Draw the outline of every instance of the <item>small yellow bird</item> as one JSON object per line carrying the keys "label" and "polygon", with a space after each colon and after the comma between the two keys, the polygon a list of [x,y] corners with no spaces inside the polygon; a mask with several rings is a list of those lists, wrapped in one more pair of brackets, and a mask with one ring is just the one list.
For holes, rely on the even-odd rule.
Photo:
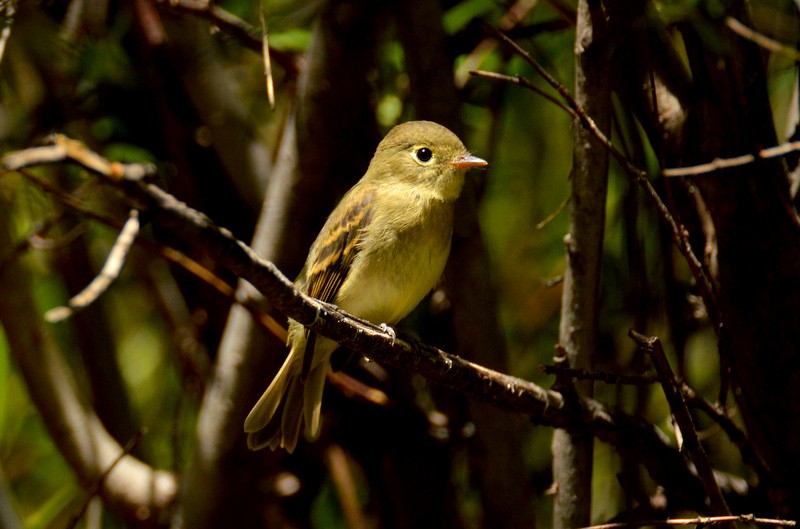
{"label": "small yellow bird", "polygon": [[[379,144],[365,175],[343,198],[331,214],[311,247],[305,266],[296,282],[297,287],[312,297],[331,303],[360,318],[392,325],[407,315],[435,285],[443,271],[450,249],[455,201],[460,195],[468,168],[486,166],[487,162],[470,154],[456,135],[445,127],[429,121],[412,121],[394,127]],[[302,420],[311,439],[319,433],[322,394],[331,355],[338,346],[336,342],[307,330],[294,320],[289,320],[288,345],[290,349],[287,359],[267,389],[246,418],[244,428],[251,449],[284,447],[290,453],[296,447]]]}

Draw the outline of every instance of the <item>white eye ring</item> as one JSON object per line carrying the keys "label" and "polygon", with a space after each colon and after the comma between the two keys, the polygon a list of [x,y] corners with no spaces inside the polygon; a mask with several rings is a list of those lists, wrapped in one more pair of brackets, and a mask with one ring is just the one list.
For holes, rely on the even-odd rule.
{"label": "white eye ring", "polygon": [[428,165],[432,162],[434,158],[433,153],[430,148],[426,147],[420,147],[414,149],[411,154],[414,159],[418,162],[424,165]]}

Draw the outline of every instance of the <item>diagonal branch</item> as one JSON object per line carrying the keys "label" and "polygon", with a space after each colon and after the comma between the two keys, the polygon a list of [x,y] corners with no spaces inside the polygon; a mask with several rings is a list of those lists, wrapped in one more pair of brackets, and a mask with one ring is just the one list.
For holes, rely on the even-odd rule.
{"label": "diagonal branch", "polygon": [[730,515],[730,511],[727,505],[713,474],[713,470],[706,454],[701,444],[692,418],[687,405],[680,391],[678,383],[665,355],[664,351],[658,338],[645,336],[635,331],[631,330],[628,335],[651,357],[670,407],[683,439],[683,445],[696,468],[710,500],[712,511],[717,515],[721,516]]}
{"label": "diagonal branch", "polygon": [[[634,165],[608,138],[570,93],[568,89],[551,75],[526,51],[510,38],[497,29],[488,27],[496,36],[509,46],[539,73],[562,97],[571,111],[570,114],[578,117],[577,122],[591,133],[643,190],[655,207],[657,213],[663,222],[668,226],[673,242],[684,257],[697,284],[715,331],[719,332],[722,319],[718,306],[717,294],[710,278],[700,262],[694,254],[684,228],[678,224],[647,177],[647,173]],[[522,82],[517,78],[501,79],[530,89],[533,84]]]}
{"label": "diagonal branch", "polygon": [[[527,415],[536,424],[573,429],[584,429],[616,447],[623,457],[631,457],[643,464],[656,482],[663,484],[673,504],[703,511],[703,489],[693,472],[685,464],[682,457],[650,423],[619,413],[612,413],[602,404],[592,399],[564,395],[529,382],[491,370],[421,343],[392,337],[378,326],[351,316],[333,306],[322,303],[301,293],[272,263],[261,258],[248,246],[235,238],[228,230],[218,227],[204,214],[189,207],[155,185],[136,177],[135,171],[132,179],[120,178],[132,168],[119,163],[117,169],[106,173],[95,171],[107,182],[122,190],[128,203],[152,215],[152,222],[187,241],[254,286],[281,312],[347,347],[393,367],[418,374],[472,398]],[[19,153],[12,153],[0,159],[0,163],[8,170]],[[29,155],[28,163],[37,163]]]}

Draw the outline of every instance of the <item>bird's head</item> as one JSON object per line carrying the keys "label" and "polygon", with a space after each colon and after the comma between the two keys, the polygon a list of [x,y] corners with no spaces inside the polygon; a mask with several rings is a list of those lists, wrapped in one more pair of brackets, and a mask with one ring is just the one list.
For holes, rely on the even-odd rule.
{"label": "bird's head", "polygon": [[458,137],[447,128],[431,121],[411,121],[399,125],[393,128],[380,143],[372,160],[366,176],[372,180],[402,181],[437,194],[446,200],[455,200],[459,195],[464,182],[464,174],[469,168],[486,166],[487,162],[470,154]]}

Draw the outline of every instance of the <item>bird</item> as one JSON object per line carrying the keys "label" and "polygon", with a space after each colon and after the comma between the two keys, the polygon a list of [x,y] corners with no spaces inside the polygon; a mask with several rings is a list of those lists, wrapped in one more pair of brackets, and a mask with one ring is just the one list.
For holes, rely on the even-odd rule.
{"label": "bird", "polygon": [[[471,154],[456,134],[445,127],[430,121],[409,121],[393,127],[379,144],[365,174],[344,196],[329,216],[311,247],[304,267],[295,282],[296,287],[308,295],[388,329],[412,311],[435,286],[443,271],[450,251],[454,218],[454,205],[461,193],[467,170],[488,165],[486,161]],[[290,453],[295,450],[303,423],[307,438],[314,439],[319,435],[322,397],[331,355],[338,346],[336,342],[306,329],[299,322],[289,319],[288,356],[268,387],[243,422],[249,448],[255,450],[269,446],[273,450],[280,446]]]}

